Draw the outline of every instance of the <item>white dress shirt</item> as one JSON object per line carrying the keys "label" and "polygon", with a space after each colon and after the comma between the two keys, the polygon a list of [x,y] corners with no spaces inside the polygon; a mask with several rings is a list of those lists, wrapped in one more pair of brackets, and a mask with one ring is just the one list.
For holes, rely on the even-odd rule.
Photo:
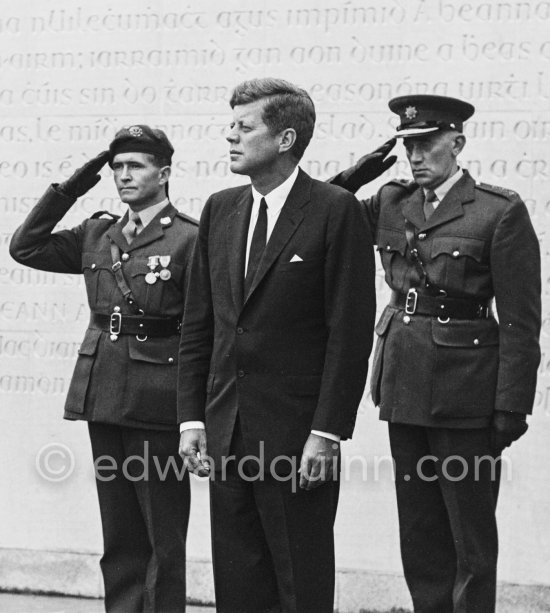
{"label": "white dress shirt", "polygon": [[[268,242],[277,220],[298,175],[299,167],[297,166],[289,177],[280,185],[264,196],[252,186],[252,190],[253,202],[248,232],[244,276],[246,278],[251,243],[253,234],[259,213],[260,203],[263,197],[267,205],[267,227],[266,244]],[[205,424],[201,421],[188,421],[180,424],[180,432],[193,428],[205,429]],[[339,442],[341,437],[338,435],[312,430],[312,433]]]}

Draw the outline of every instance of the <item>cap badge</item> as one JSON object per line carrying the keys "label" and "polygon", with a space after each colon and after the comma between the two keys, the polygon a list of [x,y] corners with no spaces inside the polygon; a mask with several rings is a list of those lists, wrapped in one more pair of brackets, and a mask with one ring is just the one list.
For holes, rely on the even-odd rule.
{"label": "cap badge", "polygon": [[408,106],[405,110],[405,117],[408,119],[414,119],[417,115],[417,111],[416,107],[412,106]]}
{"label": "cap badge", "polygon": [[128,128],[128,130],[129,134],[134,137],[141,137],[143,134],[143,129],[138,126],[132,126]]}

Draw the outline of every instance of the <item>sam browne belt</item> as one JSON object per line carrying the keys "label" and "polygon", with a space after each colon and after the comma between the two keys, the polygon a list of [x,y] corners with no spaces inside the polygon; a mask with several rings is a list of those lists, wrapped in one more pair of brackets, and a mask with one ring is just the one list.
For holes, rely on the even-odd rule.
{"label": "sam browne belt", "polygon": [[392,293],[389,304],[397,308],[402,309],[409,315],[415,314],[437,317],[442,321],[450,318],[457,319],[484,319],[489,318],[492,314],[489,303],[469,299],[457,298],[452,298],[444,295],[438,296],[434,296],[421,293],[415,288],[411,288],[406,294],[394,291]]}
{"label": "sam browne belt", "polygon": [[92,312],[91,314],[89,327],[103,330],[111,334],[111,340],[117,340],[112,337],[117,337],[121,334],[136,335],[139,340],[146,340],[147,337],[166,337],[179,334],[181,329],[181,316],[175,317],[147,317],[136,315],[127,315],[116,311],[111,314],[107,314]]}

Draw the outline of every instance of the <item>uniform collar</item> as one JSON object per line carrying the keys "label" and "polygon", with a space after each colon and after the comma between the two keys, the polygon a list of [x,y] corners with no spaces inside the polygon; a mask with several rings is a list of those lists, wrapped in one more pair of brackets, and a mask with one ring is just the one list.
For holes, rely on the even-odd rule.
{"label": "uniform collar", "polygon": [[142,223],[143,227],[146,227],[162,209],[166,207],[169,203],[169,199],[165,197],[165,199],[158,203],[150,206],[138,212],[138,215]]}

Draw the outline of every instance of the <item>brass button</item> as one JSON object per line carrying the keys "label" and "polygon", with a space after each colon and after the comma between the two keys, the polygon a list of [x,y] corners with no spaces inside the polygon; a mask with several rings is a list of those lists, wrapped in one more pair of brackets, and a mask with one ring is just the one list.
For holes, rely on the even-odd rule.
{"label": "brass button", "polygon": [[174,358],[170,357],[168,360],[168,361],[171,365],[174,361]]}
{"label": "brass button", "polygon": [[243,378],[245,375],[245,371],[243,370],[238,370],[237,374],[239,378]]}
{"label": "brass button", "polygon": [[460,254],[459,250],[454,250],[452,254],[454,258],[458,258]]}
{"label": "brass button", "polygon": [[244,329],[242,327],[238,327],[237,330],[236,329],[238,335],[240,335],[244,333]]}
{"label": "brass button", "polygon": [[122,256],[122,260],[125,261],[129,260],[130,257],[128,253],[123,253]]}
{"label": "brass button", "polygon": [[479,345],[480,342],[479,339],[475,338],[473,342],[475,346]]}
{"label": "brass button", "polygon": [[113,310],[115,313],[119,313],[121,309],[120,308],[119,306],[115,306]]}
{"label": "brass button", "polygon": [[418,239],[422,241],[426,239],[427,234],[423,232],[418,235]]}
{"label": "brass button", "polygon": [[386,251],[391,251],[391,246],[388,244],[386,247]]}
{"label": "brass button", "polygon": [[405,325],[409,325],[411,320],[411,319],[409,315],[405,315],[403,318],[403,322]]}
{"label": "brass button", "polygon": [[96,264],[94,263],[91,264],[91,268],[93,271],[96,267]]}

